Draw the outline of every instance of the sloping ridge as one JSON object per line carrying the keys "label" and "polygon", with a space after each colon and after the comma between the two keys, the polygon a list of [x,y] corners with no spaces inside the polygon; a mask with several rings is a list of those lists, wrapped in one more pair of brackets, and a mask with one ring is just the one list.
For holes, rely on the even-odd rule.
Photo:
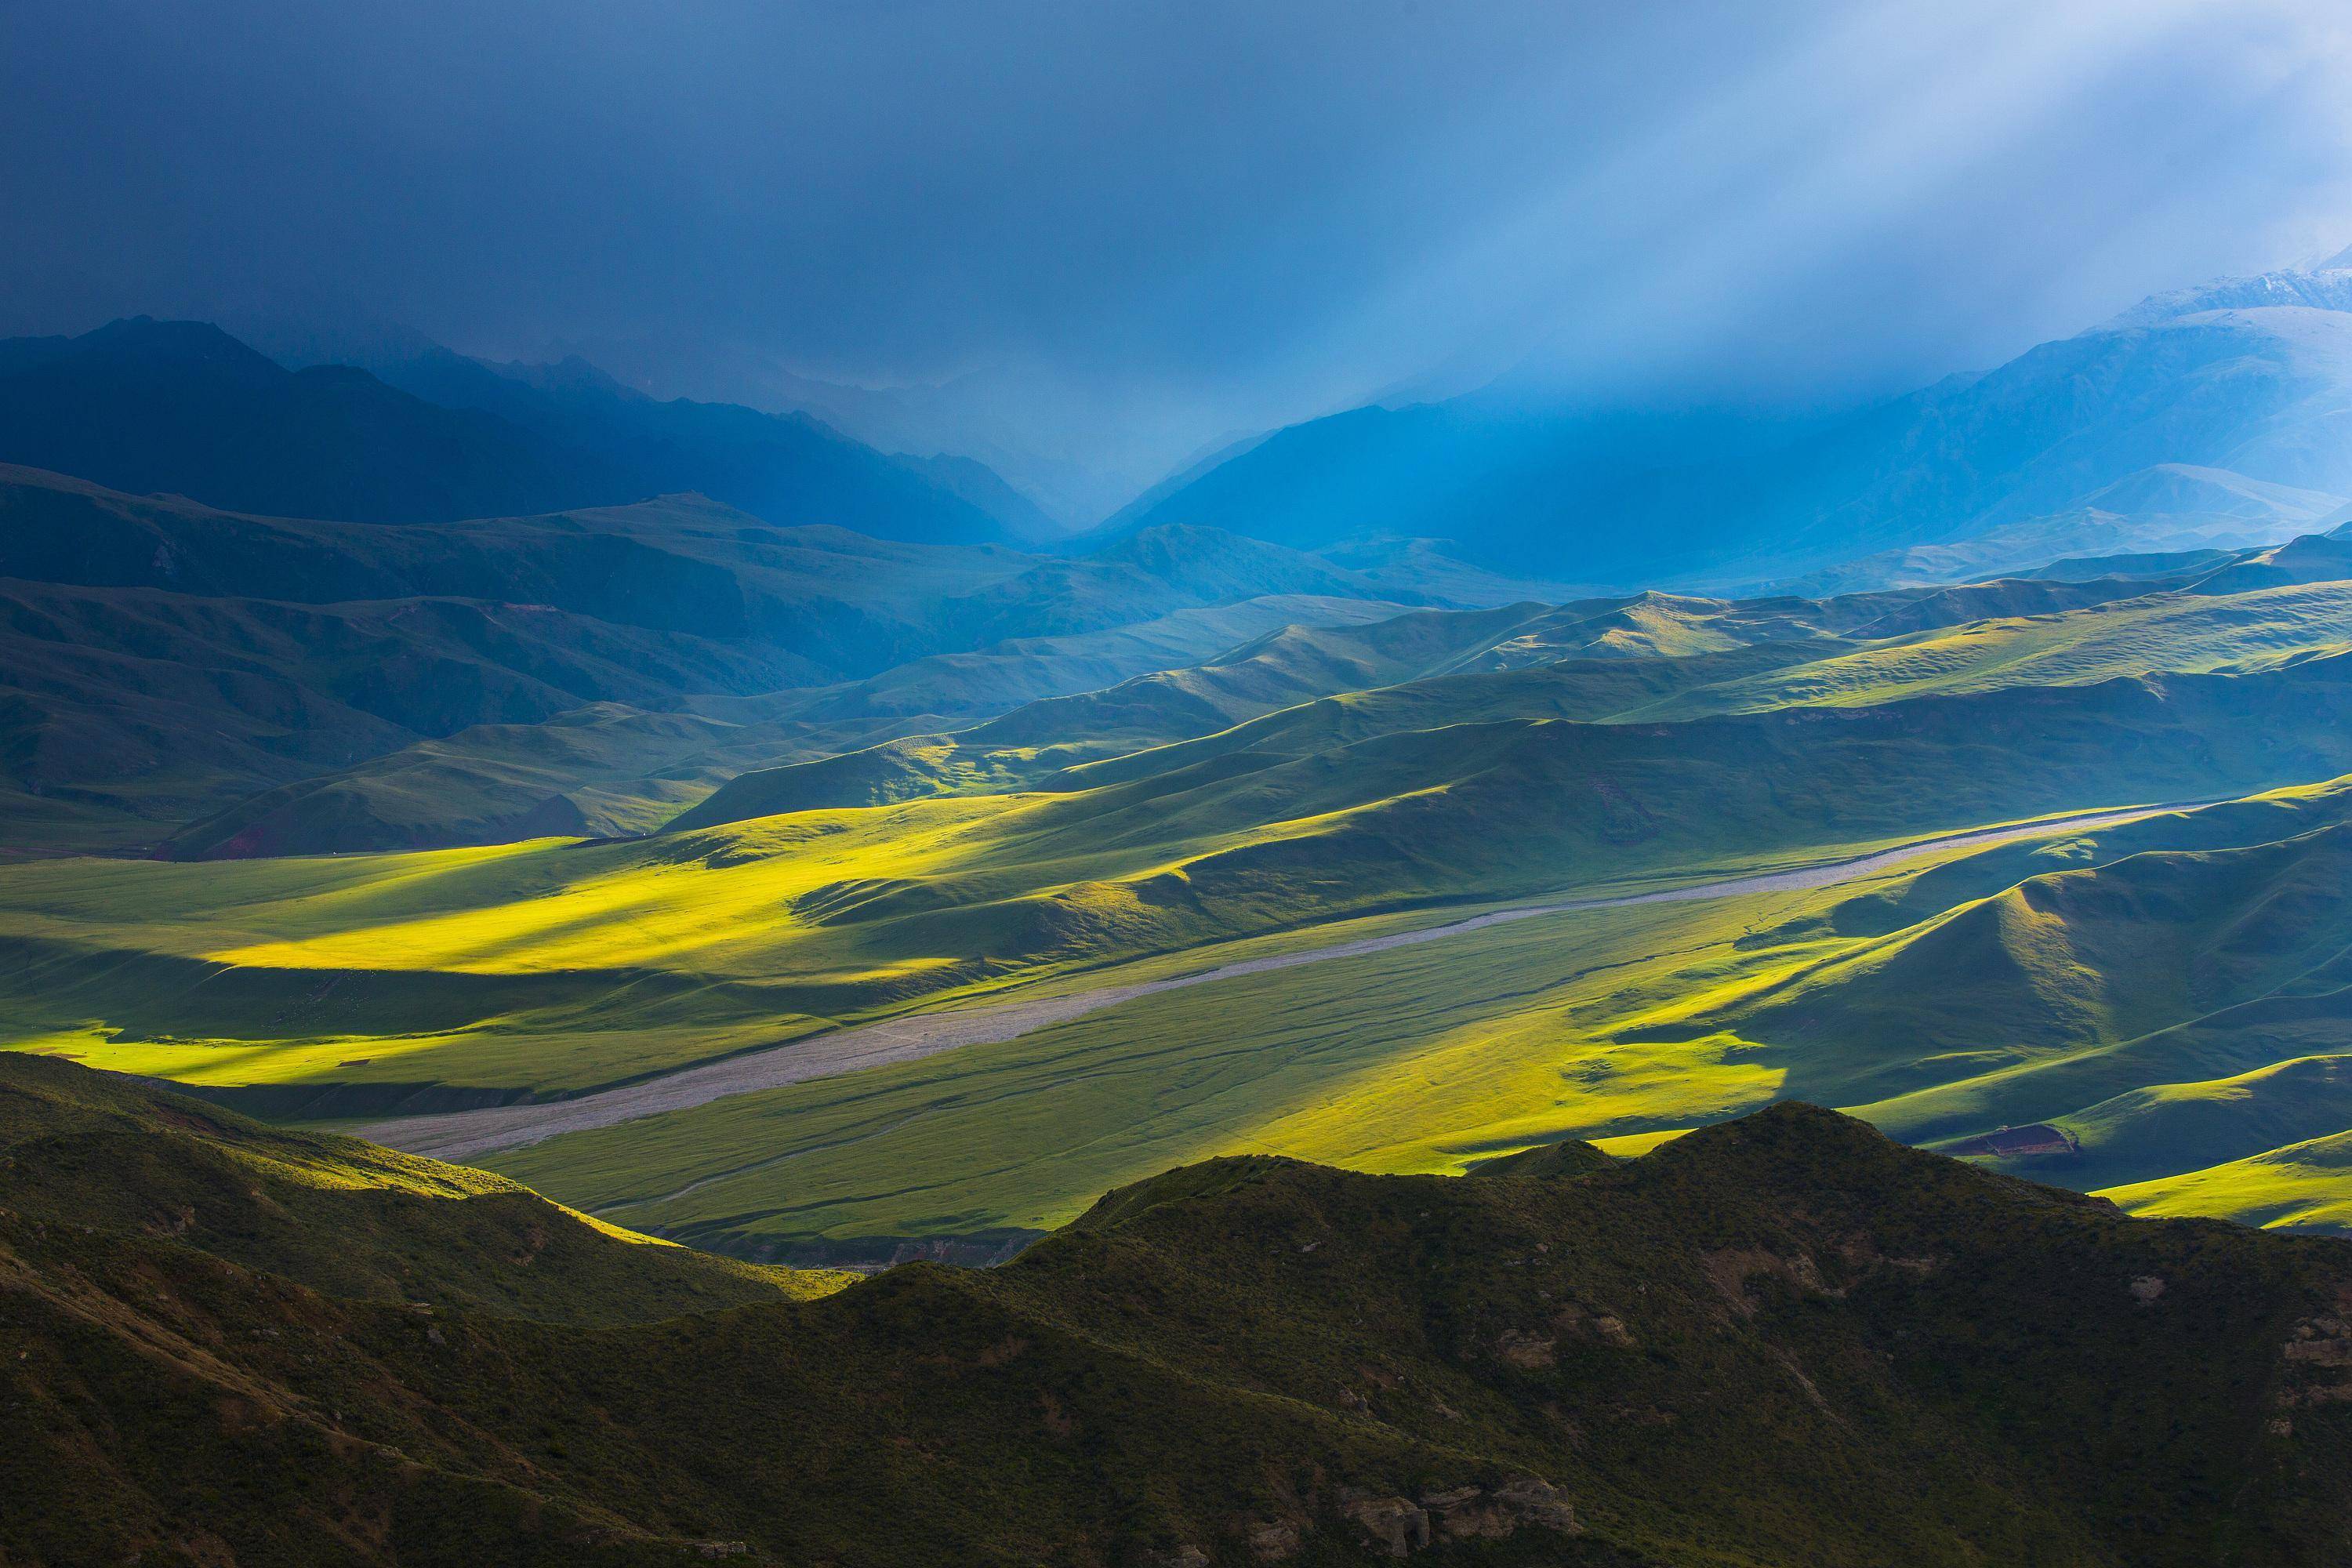
{"label": "sloping ridge", "polygon": [[[757,1563],[1339,1564],[1394,1558],[1661,1568],[1690,1563],[1959,1567],[2001,1559],[2072,1568],[2279,1568],[2326,1560],[2352,1500],[2352,1246],[2189,1223],[2158,1224],[1894,1145],[1859,1122],[1782,1104],[1622,1164],[1580,1151],[1474,1179],[1363,1176],[1279,1159],[1220,1159],[1131,1186],[996,1272],[915,1264],[814,1301],[773,1299],[659,1320],[369,1299],[299,1247],[270,1271],[199,1207],[172,1210],[223,1145],[204,1108],[76,1069],[0,1061],[0,1321],[21,1353],[0,1362],[15,1436],[0,1452],[0,1549],[29,1562],[157,1560],[638,1564],[723,1555]],[[111,1197],[40,1173],[29,1157],[96,1117],[134,1121],[147,1148]],[[545,1266],[443,1230],[405,1243],[411,1268],[501,1279]],[[674,1251],[614,1243],[614,1280]],[[361,1185],[396,1167],[339,1142]],[[278,1234],[333,1221],[262,1207]]]}

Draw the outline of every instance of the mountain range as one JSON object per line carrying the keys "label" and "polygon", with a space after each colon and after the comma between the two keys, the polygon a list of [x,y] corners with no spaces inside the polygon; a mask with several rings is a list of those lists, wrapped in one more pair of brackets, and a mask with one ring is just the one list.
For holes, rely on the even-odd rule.
{"label": "mountain range", "polygon": [[340,521],[417,523],[627,503],[670,492],[700,491],[779,525],[830,525],[903,541],[973,543],[1048,536],[1056,531],[1034,508],[977,462],[889,458],[804,416],[778,416],[738,406],[645,398],[576,360],[551,366],[494,366],[427,344],[369,368],[330,363],[290,371],[209,324],[135,318],[73,338],[0,340],[0,460],[58,471],[137,494],[170,493],[231,510]]}
{"label": "mountain range", "polygon": [[[1472,560],[1552,576],[1633,586],[1743,584],[1823,571],[1864,558],[2003,539],[1960,571],[2018,566],[2038,539],[2072,553],[2273,542],[2342,508],[2352,494],[2352,271],[2327,264],[2317,271],[2230,279],[2158,298],[2073,338],[2041,345],[1991,372],[1959,375],[1845,417],[1777,426],[1743,414],[1675,410],[1564,410],[1507,382],[1446,403],[1360,409],[1280,431],[1114,518],[1111,531],[1180,521],[1222,527],[1306,549],[1366,537],[1441,538]],[[1848,574],[1845,586],[1885,585],[1893,579]]]}

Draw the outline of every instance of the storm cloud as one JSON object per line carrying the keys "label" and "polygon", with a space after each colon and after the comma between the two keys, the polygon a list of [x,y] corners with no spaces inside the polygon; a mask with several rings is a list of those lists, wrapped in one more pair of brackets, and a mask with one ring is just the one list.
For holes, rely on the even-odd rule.
{"label": "storm cloud", "polygon": [[870,384],[948,381],[1037,443],[1141,474],[1213,439],[1363,399],[1468,384],[1530,355],[1565,385],[1700,385],[1745,396],[1836,399],[1991,362],[2177,283],[2273,265],[2352,242],[2352,78],[2341,6],[2272,0],[1904,4],[1441,4],[1434,0],[18,0],[0,12],[0,331],[79,331],[122,312],[215,315],[289,300],[407,322],[458,348],[508,357],[578,345],[662,393],[719,394],[745,360]]}

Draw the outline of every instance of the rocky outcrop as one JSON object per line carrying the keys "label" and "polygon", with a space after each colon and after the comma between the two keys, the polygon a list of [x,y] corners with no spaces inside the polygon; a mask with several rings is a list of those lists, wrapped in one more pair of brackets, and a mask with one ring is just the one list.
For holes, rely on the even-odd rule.
{"label": "rocky outcrop", "polygon": [[1704,1255],[1702,1262],[1706,1277],[1736,1313],[1744,1318],[1754,1315],[1760,1302],[1748,1290],[1749,1280],[1760,1278],[1777,1279],[1803,1294],[1834,1294],[1827,1288],[1812,1258],[1801,1252],[1787,1258],[1759,1247],[1719,1249]]}
{"label": "rocky outcrop", "polygon": [[2285,1368],[2276,1401],[2282,1407],[2312,1407],[2352,1402],[2352,1321],[2336,1315],[2321,1315],[2297,1321],[2281,1352]]}
{"label": "rocky outcrop", "polygon": [[1466,1485],[1423,1493],[1417,1501],[1396,1496],[1343,1496],[1340,1511],[1370,1546],[1400,1559],[1438,1542],[1507,1538],[1524,1527],[1537,1527],[1571,1535],[1582,1530],[1570,1501],[1559,1489],[1537,1477],[1517,1477],[1492,1488]]}
{"label": "rocky outcrop", "polygon": [[1432,1534],[1429,1516],[1424,1510],[1402,1497],[1360,1497],[1342,1500],[1340,1513],[1360,1531],[1367,1543],[1400,1559],[1431,1543]]}

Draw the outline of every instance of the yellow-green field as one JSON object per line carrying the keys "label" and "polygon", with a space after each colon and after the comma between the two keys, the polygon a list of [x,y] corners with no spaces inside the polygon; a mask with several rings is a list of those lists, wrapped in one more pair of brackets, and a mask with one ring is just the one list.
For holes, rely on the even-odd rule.
{"label": "yellow-green field", "polygon": [[[879,804],[822,805],[633,838],[191,864],[74,859],[0,866],[0,1042],[230,1092],[249,1110],[310,1120],[374,1119],[618,1086],[851,1022],[1004,993],[1107,984],[1521,905],[1828,860],[1973,827],[2111,806],[2227,795],[2352,772],[2352,585],[2259,583],[2243,592],[2016,584],[1759,607],[1664,598],[1271,636],[1208,668],[1027,709],[960,738],[903,744],[866,773],[856,757],[737,783],[712,800],[878,788]],[[1945,858],[1852,887],[1557,915],[1397,950],[1160,994],[1011,1040],[558,1138],[493,1161],[559,1198],[642,1227],[757,1248],[1041,1229],[1116,1184],[1220,1152],[1274,1151],[1376,1170],[1434,1171],[1565,1135],[1632,1148],[1778,1097],[1854,1108],[1910,1140],[1953,1143],[2008,1124],[2052,1122],[2074,1151],[2052,1179],[2127,1188],[2326,1135],[2342,1095],[2281,1064],[2338,1055],[2340,792],[2315,787],[2193,816]],[[1313,700],[1188,736],[1283,692],[1419,668],[1420,679]],[[1049,770],[1114,732],[1138,749]]]}
{"label": "yellow-green field", "polygon": [[2209,1168],[2108,1189],[2103,1194],[2132,1213],[2156,1217],[2223,1216],[2266,1227],[2352,1229],[2352,1133],[2340,1132],[2271,1150]]}
{"label": "yellow-green field", "polygon": [[[1271,1152],[1382,1172],[1450,1172],[1535,1142],[1585,1136],[1633,1153],[1668,1134],[1786,1096],[1855,1108],[1911,1138],[2062,1118],[2124,1086],[2174,1078],[2183,1065],[2298,1054],[2346,1030],[2346,998],[2307,972],[2242,976],[2229,983],[2231,1005],[2272,1016],[2234,1032],[2210,1018],[2212,994],[2157,999],[2174,1025],[2128,1038],[2034,1014],[2032,1003],[2061,966],[2074,984],[2137,994],[2148,959],[2209,966],[2243,921],[2226,906],[2136,942],[2088,933],[2078,951],[1939,961],[1902,996],[1868,995],[1851,974],[1934,949],[1953,931],[2055,879],[2102,889],[2182,865],[2244,884],[2250,900],[2285,897],[2282,844],[2324,878],[2347,852],[2352,789],[2332,787],[1937,859],[1836,889],[1548,916],[1405,948],[1154,996],[1002,1044],[734,1099],[489,1156],[486,1163],[626,1224],[755,1250],[770,1246],[813,1256],[873,1237],[953,1236],[1046,1228],[1067,1220],[1106,1187],[1215,1153]],[[2307,1089],[2247,1093],[2241,1084],[2209,1138],[2193,1144],[2088,1139],[2078,1160],[2022,1168],[2044,1180],[2101,1185],[2119,1155],[2202,1162],[2212,1150],[2269,1148],[2273,1116],[2313,1106]],[[2340,895],[2328,911],[2304,910],[2309,947],[2324,950],[2352,917]],[[1948,1018],[1944,1037],[1913,1027],[1916,1011]],[[2211,1213],[2224,1194],[2210,1187],[2186,1202]],[[2279,1006],[2305,1015],[2290,1034]]]}

